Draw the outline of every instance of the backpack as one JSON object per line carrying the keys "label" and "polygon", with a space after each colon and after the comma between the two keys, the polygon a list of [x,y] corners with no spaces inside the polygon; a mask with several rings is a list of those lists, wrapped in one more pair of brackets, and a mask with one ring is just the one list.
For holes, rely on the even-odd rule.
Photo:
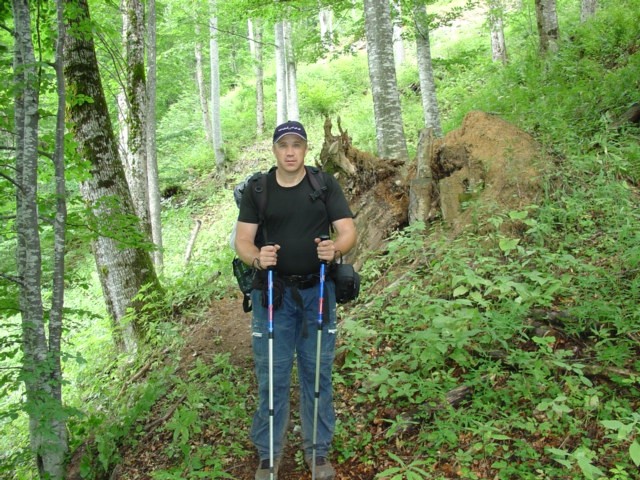
{"label": "backpack", "polygon": [[[255,243],[260,246],[266,243],[267,234],[264,219],[267,203],[267,174],[277,167],[273,167],[266,173],[260,171],[250,175],[234,187],[234,199],[239,209],[244,194],[248,192],[254,196],[258,209],[258,228]],[[246,265],[237,255],[232,262],[233,272],[243,296],[243,310],[248,313],[252,310],[251,295],[253,280],[256,270],[253,266]],[[320,199],[326,204],[326,194],[327,188],[323,172],[318,168],[305,165],[306,176],[314,191],[310,194],[312,201]],[[230,242],[231,247],[234,248],[235,234],[235,226],[231,235]]]}

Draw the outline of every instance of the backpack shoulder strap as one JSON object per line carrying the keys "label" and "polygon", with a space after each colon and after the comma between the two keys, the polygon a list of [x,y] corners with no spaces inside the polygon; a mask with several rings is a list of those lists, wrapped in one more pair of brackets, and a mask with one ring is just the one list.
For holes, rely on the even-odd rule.
{"label": "backpack shoulder strap", "polygon": [[[326,206],[327,201],[326,198],[327,187],[326,182],[325,172],[316,167],[306,166],[305,164],[305,168],[307,172],[307,177],[312,187],[313,191],[310,195],[312,202],[318,199],[319,197]],[[333,232],[333,225],[329,222],[329,228],[330,232]]]}
{"label": "backpack shoulder strap", "polygon": [[267,176],[271,171],[270,169],[269,172],[257,172],[249,180],[249,191],[258,209],[258,228],[262,230],[262,235],[265,240],[267,237],[267,233],[265,221],[265,215],[267,204],[268,189],[267,188]]}
{"label": "backpack shoulder strap", "polygon": [[313,202],[319,198],[326,204],[326,194],[327,188],[323,172],[318,168],[305,165],[305,168],[307,173],[307,177],[312,187],[313,191],[310,195]]}

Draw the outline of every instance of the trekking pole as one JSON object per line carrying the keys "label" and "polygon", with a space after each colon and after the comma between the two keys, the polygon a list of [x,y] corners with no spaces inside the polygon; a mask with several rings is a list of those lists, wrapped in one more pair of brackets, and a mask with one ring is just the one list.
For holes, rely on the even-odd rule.
{"label": "trekking pole", "polygon": [[[268,297],[268,358],[269,406],[269,458],[270,480],[275,480],[274,444],[274,400],[273,396],[274,392],[273,383],[273,341],[274,337],[273,318],[273,279],[274,267],[270,265],[267,269]],[[268,242],[267,245],[273,246],[274,242]]]}
{"label": "trekking pole", "polygon": [[[314,404],[313,432],[312,441],[312,480],[316,480],[316,465],[317,443],[317,425],[319,404],[320,388],[321,345],[324,307],[324,294],[326,261],[321,260],[320,267],[319,300],[319,304],[317,332],[317,347],[316,354],[315,377]],[[323,235],[319,237],[321,241],[329,240],[329,236]]]}

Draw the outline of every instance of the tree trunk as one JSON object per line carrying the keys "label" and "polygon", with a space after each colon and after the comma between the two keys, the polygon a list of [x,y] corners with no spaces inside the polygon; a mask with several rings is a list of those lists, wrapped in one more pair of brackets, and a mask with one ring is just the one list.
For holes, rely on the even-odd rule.
{"label": "tree trunk", "polygon": [[276,72],[276,95],[277,123],[278,125],[287,121],[288,117],[286,92],[287,94],[286,81],[287,76],[286,67],[285,42],[284,39],[284,21],[280,21],[275,24],[275,50]]}
{"label": "tree trunk", "polygon": [[426,6],[417,1],[414,7],[414,16],[416,28],[416,45],[418,70],[425,127],[432,130],[436,136],[442,136],[442,130],[437,99],[436,89],[431,58],[429,31],[429,23],[426,8]]}
{"label": "tree trunk", "polygon": [[581,14],[580,19],[581,23],[583,23],[594,17],[598,6],[598,0],[582,0],[581,7]]}
{"label": "tree trunk", "polygon": [[223,167],[225,160],[225,156],[223,147],[220,112],[220,81],[219,66],[218,43],[217,18],[215,15],[216,9],[216,0],[210,0],[210,54],[211,98],[212,131],[213,135],[213,145],[216,162],[216,166],[219,170]]}
{"label": "tree trunk", "polygon": [[[68,108],[68,120],[82,158],[89,162],[91,177],[80,184],[80,191],[88,207],[89,227],[96,232],[93,250],[107,308],[113,322],[117,344],[129,352],[134,352],[145,330],[145,326],[135,314],[144,304],[144,299],[133,299],[144,285],[151,285],[146,294],[153,294],[161,290],[150,256],[141,246],[148,238],[140,231],[131,196],[128,189],[122,164],[119,159],[116,142],[100,77],[93,39],[84,27],[90,20],[87,0],[66,0],[65,5],[73,6],[78,14],[66,25],[64,65],[67,88],[75,96]],[[133,319],[129,314],[130,321],[124,321],[129,307],[134,309]],[[91,102],[76,100],[90,98]]]}
{"label": "tree trunk", "polygon": [[195,29],[196,40],[195,45],[196,75],[196,79],[203,118],[206,142],[213,147],[213,138],[211,118],[209,111],[208,99],[207,94],[207,90],[204,79],[204,75],[202,59],[202,44],[200,40],[200,26],[196,20]]}
{"label": "tree trunk", "polygon": [[287,89],[287,120],[299,120],[298,96],[297,91],[296,62],[293,48],[292,31],[291,23],[288,21],[284,21],[284,40],[286,61]]}
{"label": "tree trunk", "polygon": [[558,48],[559,32],[556,4],[556,0],[535,0],[537,22],[540,44],[540,52],[544,55],[548,52],[557,52]]}
{"label": "tree trunk", "polygon": [[503,19],[503,9],[502,0],[488,0],[489,11],[488,14],[488,21],[490,26],[491,32],[492,60],[495,62],[501,62],[506,65],[508,59],[504,34]]}
{"label": "tree trunk", "polygon": [[387,0],[364,0],[366,40],[368,53],[368,62],[374,108],[378,156],[386,159],[408,161],[408,155],[403,125],[399,93],[397,87],[393,50],[393,37],[389,4]]}
{"label": "tree trunk", "polygon": [[401,6],[397,0],[392,0],[392,7],[394,12],[392,24],[393,24],[393,45],[394,61],[397,70],[405,62],[404,48],[404,44],[402,36],[403,31],[402,27]]}
{"label": "tree trunk", "polygon": [[[62,187],[63,197],[59,198],[54,223],[54,288],[49,326],[49,344],[45,332],[45,317],[42,296],[42,264],[38,217],[38,146],[39,118],[38,75],[32,39],[28,0],[13,0],[13,11],[15,34],[14,69],[15,79],[16,183],[16,219],[17,243],[16,254],[19,290],[19,300],[22,324],[22,377],[25,383],[26,399],[25,409],[28,413],[30,442],[40,478],[64,479],[64,460],[68,448],[64,415],[62,408],[60,350],[62,326],[63,293],[64,241],[66,210],[64,198],[64,170],[62,145],[56,145],[54,163],[57,193]],[[64,107],[64,89],[60,90],[62,83],[58,80],[59,109],[55,140],[59,141],[64,128],[60,118]],[[60,62],[62,46],[60,38],[56,50],[56,60]],[[62,7],[58,4],[58,20],[62,18]]]}
{"label": "tree trunk", "polygon": [[416,154],[416,173],[414,178],[410,182],[408,219],[410,224],[421,221],[426,223],[436,216],[437,212],[433,205],[433,193],[436,186],[430,168],[430,162],[434,146],[434,142],[435,138],[433,129],[427,128],[421,131]]}
{"label": "tree trunk", "polygon": [[148,38],[147,61],[148,66],[147,77],[147,112],[146,119],[147,123],[146,150],[148,181],[149,212],[151,225],[152,239],[155,246],[153,257],[155,268],[161,271],[163,267],[163,250],[161,215],[161,199],[159,183],[159,173],[157,160],[156,137],[156,88],[157,84],[156,63],[156,11],[155,0],[148,0]]}
{"label": "tree trunk", "polygon": [[262,36],[263,28],[261,19],[257,19],[248,21],[250,36],[250,47],[254,63],[254,67],[256,86],[256,117],[257,121],[256,130],[257,135],[260,136],[264,133],[265,126],[264,113],[264,101],[263,78],[262,51]]}
{"label": "tree trunk", "polygon": [[325,8],[321,8],[319,13],[320,35],[321,39],[321,43],[324,49],[330,51],[333,47],[333,33],[332,14],[332,10]]}
{"label": "tree trunk", "polygon": [[146,115],[147,111],[146,102],[145,54],[144,35],[144,7],[141,0],[123,0],[123,8],[125,36],[125,52],[127,75],[126,95],[127,101],[127,123],[128,136],[127,149],[131,163],[128,167],[131,169],[129,178],[132,182],[129,186],[133,201],[136,214],[140,219],[142,227],[151,239],[151,230],[149,213],[147,160],[146,155],[146,138],[147,128]]}

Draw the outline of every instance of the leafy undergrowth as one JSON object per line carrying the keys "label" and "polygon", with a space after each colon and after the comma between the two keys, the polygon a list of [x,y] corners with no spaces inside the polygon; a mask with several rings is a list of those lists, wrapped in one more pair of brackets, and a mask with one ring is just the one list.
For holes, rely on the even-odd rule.
{"label": "leafy undergrowth", "polygon": [[[581,178],[572,177],[572,188],[554,188],[543,205],[492,216],[478,221],[453,240],[446,230],[418,223],[394,235],[383,251],[371,255],[364,264],[362,294],[356,304],[341,308],[341,333],[335,369],[337,424],[333,455],[339,479],[391,479],[636,478],[640,459],[640,373],[640,312],[637,302],[640,284],[640,197],[633,183],[613,175],[591,175],[586,167]],[[229,292],[214,299],[207,312],[180,316],[179,342],[152,357],[151,367],[120,393],[118,420],[92,429],[95,439],[79,468],[86,472],[115,472],[111,478],[142,479],[253,478],[256,461],[248,436],[255,401],[247,315],[241,312],[241,300]],[[301,458],[295,405],[288,446],[279,479],[310,479]],[[559,170],[547,184],[565,185]]]}
{"label": "leafy undergrowth", "polygon": [[[640,388],[640,349],[639,270],[640,220],[637,190],[627,181],[601,176],[573,180],[572,192],[556,189],[548,206],[504,213],[472,227],[455,241],[417,225],[397,235],[376,259],[365,264],[366,295],[345,320],[338,379],[342,408],[346,411],[336,445],[342,460],[370,465],[371,478],[605,478],[616,479],[635,478],[640,464]],[[510,237],[501,234],[506,223],[521,236]]]}

